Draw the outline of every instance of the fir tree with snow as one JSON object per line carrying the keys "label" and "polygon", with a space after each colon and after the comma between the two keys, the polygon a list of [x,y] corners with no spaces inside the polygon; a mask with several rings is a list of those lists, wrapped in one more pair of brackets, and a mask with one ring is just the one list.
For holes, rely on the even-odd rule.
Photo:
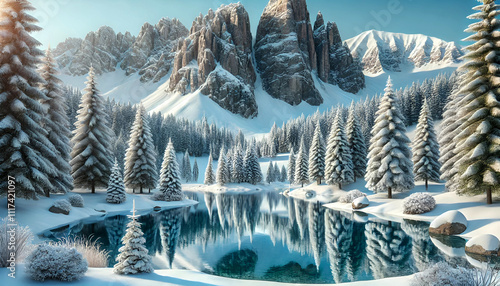
{"label": "fir tree with snow", "polygon": [[216,174],[216,181],[218,185],[223,186],[228,183],[228,172],[226,159],[225,152],[224,148],[221,148],[220,154],[219,156]]}
{"label": "fir tree with snow", "polygon": [[215,180],[215,176],[213,170],[213,163],[212,154],[210,151],[207,167],[205,173],[205,175],[204,184],[209,185],[214,184]]}
{"label": "fir tree with snow", "polygon": [[127,274],[150,273],[154,271],[152,264],[152,259],[148,252],[147,248],[145,246],[146,241],[144,237],[144,233],[142,232],[140,223],[137,221],[138,215],[136,215],[135,200],[134,200],[132,212],[133,214],[130,216],[131,220],[127,225],[126,235],[122,239],[123,245],[119,250],[120,254],[116,258],[117,263],[114,266],[114,273],[119,274]]}
{"label": "fir tree with snow", "polygon": [[194,182],[197,182],[198,180],[199,174],[199,170],[196,158],[193,165],[192,176],[192,178]]}
{"label": "fir tree with snow", "polygon": [[44,107],[39,101],[46,102],[50,100],[49,96],[40,91],[39,87],[44,81],[36,71],[36,67],[40,62],[39,57],[44,54],[37,47],[41,44],[29,34],[41,30],[36,24],[37,20],[26,12],[35,9],[27,0],[7,0],[2,2],[0,12],[0,43],[2,52],[0,54],[0,150],[0,174],[3,178],[0,183],[0,195],[7,195],[8,177],[14,177],[16,182],[15,194],[17,198],[36,199],[41,195],[46,195],[53,190],[67,190],[66,182],[57,182],[58,179],[65,179],[60,172],[65,172],[65,170],[57,170],[54,164],[61,163],[57,148],[63,145],[55,146],[44,129],[43,122],[52,125],[51,118],[46,117]]}
{"label": "fir tree with snow", "polygon": [[188,182],[192,180],[191,165],[189,155],[189,153],[186,149],[186,151],[183,158],[182,171],[182,175],[186,182]]}
{"label": "fir tree with snow", "polygon": [[108,125],[108,122],[104,108],[104,102],[98,91],[96,85],[94,69],[90,67],[86,89],[82,90],[86,93],[82,97],[78,113],[77,120],[71,141],[73,148],[71,154],[72,158],[70,162],[72,169],[72,174],[74,181],[74,186],[78,188],[91,188],[92,193],[95,193],[95,188],[107,186],[111,168],[113,164],[111,160],[111,150],[110,145],[113,132]]}
{"label": "fir tree with snow", "polygon": [[344,124],[340,110],[339,110],[333,122],[328,140],[325,163],[326,161],[326,169],[325,173],[326,177],[326,182],[331,185],[338,184],[339,188],[342,188],[342,184],[350,183],[354,181],[353,163],[352,162],[351,150],[344,130]]}
{"label": "fir tree with snow", "polygon": [[249,146],[246,152],[244,160],[244,168],[246,176],[246,181],[251,184],[256,184],[262,182],[263,178],[262,172],[260,166],[256,150],[255,143],[253,142]]}
{"label": "fir tree with snow", "polygon": [[226,155],[226,159],[227,177],[228,181],[226,182],[230,183],[234,181],[232,181],[232,176],[233,170],[232,172],[233,164],[233,151],[231,150],[229,150]]}
{"label": "fir tree with snow", "polygon": [[269,184],[275,181],[274,170],[274,166],[272,161],[271,160],[267,169],[266,176],[266,182]]}
{"label": "fir tree with snow", "polygon": [[238,144],[235,150],[233,161],[232,174],[231,173],[233,182],[238,183],[242,183],[245,179],[245,177],[243,167],[242,145],[238,143]]}
{"label": "fir tree with snow", "polygon": [[291,148],[288,162],[288,166],[287,175],[288,180],[292,185],[295,181],[295,155],[292,148]]}
{"label": "fir tree with snow", "polygon": [[[52,162],[57,173],[56,176],[51,177],[50,180],[55,189],[51,191],[58,193],[67,193],[73,188],[73,180],[71,176],[71,167],[69,163],[71,155],[69,120],[67,114],[67,107],[61,86],[62,82],[56,75],[56,65],[49,48],[44,58],[43,63],[39,71],[41,76],[46,81],[39,86],[48,99],[40,100],[47,112],[43,121],[43,127],[48,133],[48,138],[53,144],[57,151],[57,155]],[[50,190],[46,189],[46,196],[48,196]]]}
{"label": "fir tree with snow", "polygon": [[425,181],[425,186],[427,191],[429,181],[435,182],[439,182],[441,166],[439,162],[439,147],[434,129],[434,125],[426,99],[425,98],[416,129],[416,132],[412,148],[415,180],[421,180]]}
{"label": "fir tree with snow", "polygon": [[280,178],[279,181],[281,182],[285,182],[287,179],[287,170],[285,166],[283,165],[281,168],[280,174]]}
{"label": "fir tree with snow", "polygon": [[153,197],[154,200],[171,201],[181,201],[183,198],[182,192],[182,188],[180,180],[179,168],[175,153],[175,149],[171,140],[170,139],[166,149],[164,155],[162,166],[160,173],[159,189]]}
{"label": "fir tree with snow", "polygon": [[366,161],[367,153],[365,141],[362,132],[358,119],[355,112],[354,103],[352,103],[349,109],[346,132],[348,144],[350,148],[352,157],[353,168],[354,176],[354,181],[356,181],[356,178],[363,178],[366,172],[367,163]]}
{"label": "fir tree with snow", "polygon": [[140,193],[143,193],[143,188],[151,189],[156,187],[157,174],[156,165],[156,154],[151,131],[146,115],[146,111],[142,103],[137,110],[134,123],[133,123],[127,149],[125,156],[125,164],[124,179],[126,187],[134,189],[138,188]]}
{"label": "fir tree with snow", "polygon": [[320,122],[318,119],[314,133],[313,139],[310,147],[309,156],[309,177],[311,181],[316,181],[318,185],[321,184],[321,180],[325,177],[325,152],[326,154],[325,145],[321,130]]}
{"label": "fir tree with snow", "polygon": [[280,179],[281,173],[278,165],[276,161],[274,164],[274,170],[273,174],[274,178],[274,181],[279,181]]}
{"label": "fir tree with snow", "polygon": [[309,178],[308,173],[309,171],[308,166],[309,168],[308,163],[305,144],[304,141],[304,136],[302,136],[300,144],[300,146],[295,163],[295,172],[294,177],[296,185],[297,184],[301,184],[302,188],[304,184],[309,182]]}
{"label": "fir tree with snow", "polygon": [[393,191],[398,192],[402,192],[412,189],[414,185],[413,165],[411,160],[412,156],[409,145],[410,141],[406,134],[406,129],[397,99],[392,88],[392,82],[389,76],[384,96],[382,98],[376,116],[375,124],[372,130],[368,158],[368,165],[365,177],[367,188],[375,192],[388,192],[388,197],[392,198]]}
{"label": "fir tree with snow", "polygon": [[115,162],[113,167],[111,171],[111,175],[109,181],[107,191],[106,201],[109,203],[118,204],[122,203],[126,201],[126,193],[122,176],[119,168],[117,159],[115,157]]}
{"label": "fir tree with snow", "polygon": [[492,204],[492,193],[500,194],[500,66],[500,23],[498,19],[500,8],[493,0],[483,0],[482,5],[472,8],[478,12],[468,17],[478,21],[470,25],[466,32],[474,33],[465,40],[475,42],[466,48],[469,52],[464,56],[465,62],[460,69],[467,72],[462,78],[462,85],[460,91],[464,96],[460,102],[457,116],[464,119],[459,128],[460,132],[455,139],[457,141],[455,151],[459,159],[457,162],[460,194],[478,195],[486,193],[487,203]]}

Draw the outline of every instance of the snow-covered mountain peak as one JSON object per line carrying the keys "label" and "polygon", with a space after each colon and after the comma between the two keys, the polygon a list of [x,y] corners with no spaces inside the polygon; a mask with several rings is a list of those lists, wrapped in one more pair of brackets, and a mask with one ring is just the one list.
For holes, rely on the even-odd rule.
{"label": "snow-covered mountain peak", "polygon": [[420,34],[408,34],[387,32],[372,30],[364,32],[357,36],[347,40],[346,42],[354,56],[358,57],[362,62],[365,73],[371,74],[375,74],[387,71],[392,71],[399,72],[404,70],[408,71],[426,66],[447,66],[459,62],[462,55],[463,55],[462,48],[454,42],[447,42],[441,39]]}

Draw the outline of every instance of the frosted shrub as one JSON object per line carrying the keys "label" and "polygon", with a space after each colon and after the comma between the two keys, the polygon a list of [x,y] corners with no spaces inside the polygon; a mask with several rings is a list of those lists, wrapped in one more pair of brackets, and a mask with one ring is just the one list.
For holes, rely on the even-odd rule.
{"label": "frosted shrub", "polygon": [[[23,227],[17,226],[15,230],[16,240],[16,251],[15,262],[18,263],[23,261],[28,255],[32,251],[33,245],[30,243],[33,239],[33,235],[27,226]],[[7,217],[0,220],[0,267],[9,267],[10,265],[9,259],[11,251],[8,249],[8,245],[10,236],[8,232],[10,229],[8,226],[8,221]]]}
{"label": "frosted shrub", "polygon": [[496,286],[500,285],[500,273],[498,269],[494,269],[491,264],[488,263],[487,267],[483,268],[474,268],[470,270],[472,277],[472,281],[473,281],[472,285],[477,286]]}
{"label": "frosted shrub", "polygon": [[410,286],[426,286],[430,285],[437,286],[446,286],[450,285],[457,286],[467,286],[471,285],[473,278],[470,270],[461,267],[455,268],[444,262],[440,262],[421,272],[416,274],[410,282]]}
{"label": "frosted shrub", "polygon": [[59,208],[68,212],[70,211],[72,206],[70,202],[68,200],[64,199],[60,199],[53,202],[52,206],[55,207]]}
{"label": "frosted shrub", "polygon": [[101,245],[96,240],[92,240],[92,238],[83,238],[70,238],[68,239],[64,238],[54,245],[62,246],[69,249],[74,247],[87,261],[88,267],[95,268],[102,268],[107,267],[109,255],[107,250],[101,249]]}
{"label": "frosted shrub", "polygon": [[340,197],[339,202],[344,203],[351,203],[357,198],[362,197],[367,195],[358,190],[352,190]]}
{"label": "frosted shrub", "polygon": [[420,214],[428,212],[434,209],[436,204],[435,199],[430,195],[426,193],[415,193],[404,199],[403,203],[404,213],[407,214]]}
{"label": "frosted shrub", "polygon": [[68,248],[58,245],[41,244],[27,257],[26,269],[26,273],[32,280],[43,281],[50,279],[65,281],[71,281],[80,279],[84,275],[88,268],[87,262],[79,252],[74,248]]}
{"label": "frosted shrub", "polygon": [[84,207],[84,200],[82,196],[78,194],[72,194],[74,195],[69,196],[67,200],[68,200],[71,205],[71,206],[76,207]]}

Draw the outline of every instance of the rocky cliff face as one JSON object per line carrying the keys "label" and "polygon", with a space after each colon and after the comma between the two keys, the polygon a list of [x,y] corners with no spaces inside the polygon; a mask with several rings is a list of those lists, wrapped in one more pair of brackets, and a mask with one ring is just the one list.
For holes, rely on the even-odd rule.
{"label": "rocky cliff face", "polygon": [[317,67],[316,54],[313,37],[313,33],[305,0],[270,0],[261,17],[257,31],[255,47],[255,56],[257,67],[262,77],[263,88],[273,97],[283,100],[292,105],[297,105],[304,101],[312,105],[318,105],[324,102],[315,86],[311,73]]}
{"label": "rocky cliff face", "polygon": [[348,47],[342,43],[340,34],[336,24],[331,22],[325,24],[322,13],[319,11],[314,26],[314,41],[317,57],[317,63],[318,75],[321,80],[338,86],[345,91],[352,93],[356,93],[365,86],[364,76],[360,63],[354,60]]}
{"label": "rocky cliff face", "polygon": [[209,10],[206,16],[199,15],[193,23],[188,37],[178,43],[177,48],[177,53],[173,62],[173,69],[169,84],[168,91],[185,94],[199,90],[203,94],[208,96],[222,107],[234,113],[239,114],[247,118],[256,117],[258,110],[253,91],[256,77],[252,61],[252,39],[248,14],[240,3],[221,6],[217,11]]}
{"label": "rocky cliff face", "polygon": [[139,36],[135,37],[128,32],[115,34],[112,28],[105,26],[101,27],[95,32],[89,32],[84,40],[70,38],[56,47],[53,52],[61,68],[67,73],[74,75],[85,75],[92,64],[97,74],[115,71],[117,64],[121,62],[120,67],[129,74],[139,72],[142,81],[157,81],[168,73],[175,53],[172,49],[180,38],[187,36],[188,30],[176,19],[171,20],[164,17],[155,27],[147,23],[142,28]]}

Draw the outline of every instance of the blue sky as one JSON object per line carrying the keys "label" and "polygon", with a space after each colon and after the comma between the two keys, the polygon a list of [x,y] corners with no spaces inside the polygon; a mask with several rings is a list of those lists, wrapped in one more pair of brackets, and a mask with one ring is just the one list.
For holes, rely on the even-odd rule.
{"label": "blue sky", "polygon": [[[45,47],[49,44],[54,46],[68,37],[83,37],[90,31],[95,30],[104,25],[110,26],[117,32],[129,31],[134,35],[138,34],[143,23],[148,22],[155,24],[162,17],[177,18],[189,29],[193,20],[200,12],[205,14],[209,8],[215,9],[222,4],[228,4],[235,1],[219,0],[31,0],[33,5],[37,10],[31,13],[40,20],[40,25],[44,30],[34,35]],[[393,32],[412,33],[418,33],[436,37],[449,41],[459,41],[468,35],[462,31],[472,22],[465,17],[472,13],[471,7],[478,5],[477,0],[320,0],[307,0],[312,23],[320,9],[326,21],[336,21],[344,40],[354,36],[363,31],[373,29]],[[252,31],[254,37],[261,13],[267,4],[269,0],[240,0],[250,14]]]}

